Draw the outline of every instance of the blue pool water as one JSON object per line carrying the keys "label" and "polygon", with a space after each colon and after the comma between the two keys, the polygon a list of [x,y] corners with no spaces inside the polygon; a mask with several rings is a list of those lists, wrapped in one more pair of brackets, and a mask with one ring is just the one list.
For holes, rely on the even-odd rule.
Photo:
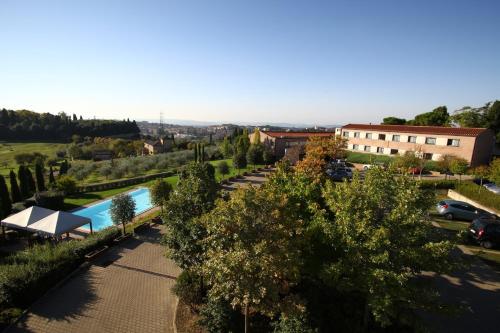
{"label": "blue pool water", "polygon": [[[77,215],[90,218],[92,220],[93,230],[97,231],[113,225],[113,223],[110,214],[111,199],[109,199],[94,205],[79,210],[72,213]],[[141,188],[128,193],[132,198],[135,201],[136,207],[135,211],[136,215],[141,213],[153,207],[150,200],[150,193],[148,188]],[[81,227],[84,229],[90,230],[90,225],[85,225]]]}

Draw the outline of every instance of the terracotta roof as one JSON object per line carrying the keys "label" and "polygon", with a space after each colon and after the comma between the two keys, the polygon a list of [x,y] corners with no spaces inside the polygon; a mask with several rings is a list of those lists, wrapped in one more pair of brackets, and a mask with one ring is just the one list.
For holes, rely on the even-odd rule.
{"label": "terracotta roof", "polygon": [[335,136],[335,132],[295,132],[275,131],[263,131],[261,132],[272,137],[285,138],[307,138],[315,136],[318,137],[326,137]]}
{"label": "terracotta roof", "polygon": [[455,136],[462,136],[473,137],[477,136],[488,129],[484,128],[470,128],[450,127],[428,126],[421,126],[399,125],[381,125],[359,124],[349,124],[342,127],[342,129],[352,129],[367,130],[385,132],[415,133],[422,134],[450,135]]}

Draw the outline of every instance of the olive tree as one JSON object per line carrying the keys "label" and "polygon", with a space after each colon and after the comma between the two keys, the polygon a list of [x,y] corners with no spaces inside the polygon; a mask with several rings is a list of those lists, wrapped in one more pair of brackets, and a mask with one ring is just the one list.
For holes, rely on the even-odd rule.
{"label": "olive tree", "polygon": [[129,194],[119,194],[112,199],[111,204],[110,211],[113,224],[118,225],[122,224],[122,233],[125,234],[126,232],[125,227],[128,222],[132,221],[135,215],[135,202]]}
{"label": "olive tree", "polygon": [[161,207],[161,211],[163,212],[164,206],[168,200],[172,190],[172,186],[164,180],[158,179],[150,186],[150,195],[151,201],[153,205]]}

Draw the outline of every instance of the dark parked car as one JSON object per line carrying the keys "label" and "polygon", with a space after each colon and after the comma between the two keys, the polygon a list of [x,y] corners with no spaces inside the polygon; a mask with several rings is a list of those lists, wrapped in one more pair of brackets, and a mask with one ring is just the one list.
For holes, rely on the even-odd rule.
{"label": "dark parked car", "polygon": [[344,179],[349,180],[353,179],[352,178],[352,173],[348,173],[347,171],[340,169],[328,169],[326,172],[327,175],[334,181],[343,181]]}
{"label": "dark parked car", "polygon": [[471,239],[479,243],[482,247],[487,248],[491,248],[500,244],[500,221],[496,219],[475,219],[471,224],[468,231]]}
{"label": "dark parked car", "polygon": [[471,221],[477,218],[491,218],[493,215],[490,213],[481,209],[479,209],[465,202],[453,200],[443,200],[438,203],[436,208],[438,213],[442,216],[449,220],[457,219],[460,220],[466,220]]}

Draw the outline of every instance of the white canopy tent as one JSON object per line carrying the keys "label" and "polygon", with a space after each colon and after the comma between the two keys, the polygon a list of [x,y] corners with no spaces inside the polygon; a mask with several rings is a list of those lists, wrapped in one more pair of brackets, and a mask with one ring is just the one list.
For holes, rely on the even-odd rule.
{"label": "white canopy tent", "polygon": [[33,223],[28,226],[28,230],[36,232],[47,234],[51,236],[58,236],[62,234],[67,233],[73,230],[86,224],[90,224],[90,229],[92,234],[92,224],[91,219],[62,211],[58,211],[43,218],[38,221]]}
{"label": "white canopy tent", "polygon": [[32,206],[18,213],[9,216],[5,218],[1,221],[2,226],[6,226],[14,228],[26,230],[28,226],[54,213],[56,211],[36,206]]}

